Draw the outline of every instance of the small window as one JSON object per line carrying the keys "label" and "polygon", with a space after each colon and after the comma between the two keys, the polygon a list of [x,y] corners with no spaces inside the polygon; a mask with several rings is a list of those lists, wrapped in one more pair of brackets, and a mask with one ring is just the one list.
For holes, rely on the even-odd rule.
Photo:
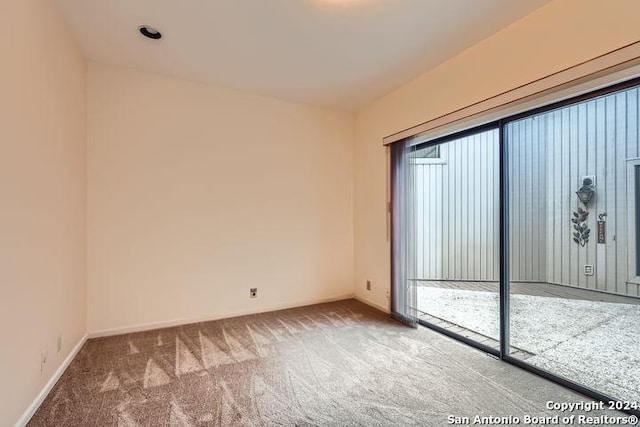
{"label": "small window", "polygon": [[423,159],[436,159],[440,158],[440,145],[435,145],[437,146],[432,146],[423,148],[413,152],[409,156],[410,158]]}
{"label": "small window", "polygon": [[445,163],[441,157],[441,149],[440,145],[431,146],[425,147],[409,153],[408,157],[411,164],[418,165],[444,165]]}

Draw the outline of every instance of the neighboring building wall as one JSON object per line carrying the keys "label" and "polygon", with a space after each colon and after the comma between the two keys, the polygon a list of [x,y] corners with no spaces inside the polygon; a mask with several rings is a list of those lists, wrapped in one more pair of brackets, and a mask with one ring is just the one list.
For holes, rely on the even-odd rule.
{"label": "neighboring building wall", "polygon": [[546,138],[546,124],[544,120],[531,120],[514,123],[506,127],[506,137],[508,144],[509,167],[508,171],[509,199],[509,215],[510,237],[509,248],[511,256],[510,277],[512,281],[525,282],[546,282],[547,241],[548,219],[545,211],[548,203],[547,187]]}
{"label": "neighboring building wall", "polygon": [[[511,281],[546,282],[640,297],[640,285],[636,277],[636,234],[634,225],[636,206],[634,167],[640,164],[639,124],[640,98],[639,89],[632,89],[509,124],[506,128],[509,171]],[[498,235],[498,168],[497,132],[494,139],[476,136],[441,145],[442,163],[416,164],[416,226],[417,278],[435,280],[498,280],[499,241]],[[573,241],[572,213],[582,206],[575,194],[585,176],[596,176],[596,194],[588,207],[589,215],[587,223],[591,231],[589,242],[583,247]],[[597,228],[598,215],[606,213],[605,243],[598,243]],[[584,275],[584,265],[594,265],[594,276]]]}
{"label": "neighboring building wall", "polygon": [[[640,296],[640,285],[630,282],[636,278],[635,245],[635,185],[632,176],[634,161],[639,156],[638,135],[638,113],[639,89],[633,89],[546,114],[544,118],[547,124],[546,143],[549,175],[548,180],[548,223],[547,282],[556,283],[636,296]],[[587,222],[591,230],[590,241],[583,247],[573,242],[571,216],[579,204],[575,191],[581,186],[583,176],[595,175],[596,181],[595,196],[588,208],[590,213]],[[602,244],[597,243],[597,220],[600,213],[606,213],[606,241]],[[587,263],[596,267],[594,276],[586,276],[583,269]]]}
{"label": "neighboring building wall", "polygon": [[445,143],[440,146],[440,161],[414,165],[416,187],[416,249],[417,253],[416,278],[435,280],[468,280],[497,281],[499,277],[499,255],[498,240],[499,236],[498,185],[498,132],[496,130]]}

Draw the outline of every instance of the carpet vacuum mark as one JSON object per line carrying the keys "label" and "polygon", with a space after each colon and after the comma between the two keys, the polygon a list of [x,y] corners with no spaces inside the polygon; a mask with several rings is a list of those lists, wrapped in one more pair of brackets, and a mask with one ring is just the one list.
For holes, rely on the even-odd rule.
{"label": "carpet vacuum mark", "polygon": [[579,401],[584,398],[426,329],[411,329],[389,319],[387,315],[354,300],[338,302],[151,331],[90,340],[86,343],[30,422],[29,426],[101,427],[256,426],[446,426],[448,415],[553,415],[544,407],[547,400]]}

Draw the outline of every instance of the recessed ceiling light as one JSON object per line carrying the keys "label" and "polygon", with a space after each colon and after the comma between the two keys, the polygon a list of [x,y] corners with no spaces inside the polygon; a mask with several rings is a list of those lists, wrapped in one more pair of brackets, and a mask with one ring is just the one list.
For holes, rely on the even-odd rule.
{"label": "recessed ceiling light", "polygon": [[159,31],[152,27],[147,25],[143,25],[138,28],[138,29],[141,34],[148,38],[156,40],[162,38],[162,34]]}

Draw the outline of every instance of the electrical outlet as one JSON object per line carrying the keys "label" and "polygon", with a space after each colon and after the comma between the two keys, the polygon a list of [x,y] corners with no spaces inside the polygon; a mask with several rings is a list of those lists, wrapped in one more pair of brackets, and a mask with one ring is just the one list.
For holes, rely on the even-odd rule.
{"label": "electrical outlet", "polygon": [[257,288],[250,288],[250,298],[257,298]]}
{"label": "electrical outlet", "polygon": [[42,352],[41,355],[41,359],[40,372],[42,373],[44,369],[44,365],[46,364],[48,355],[47,352]]}
{"label": "electrical outlet", "polygon": [[62,349],[62,334],[59,334],[57,337],[57,352],[59,353]]}
{"label": "electrical outlet", "polygon": [[388,289],[386,292],[385,290],[385,295],[387,299],[390,299],[390,292]]}
{"label": "electrical outlet", "polygon": [[594,266],[592,265],[584,265],[584,275],[589,276],[593,276],[594,274]]}
{"label": "electrical outlet", "polygon": [[372,281],[368,280],[366,282],[366,288],[369,292],[371,289],[371,282]]}

